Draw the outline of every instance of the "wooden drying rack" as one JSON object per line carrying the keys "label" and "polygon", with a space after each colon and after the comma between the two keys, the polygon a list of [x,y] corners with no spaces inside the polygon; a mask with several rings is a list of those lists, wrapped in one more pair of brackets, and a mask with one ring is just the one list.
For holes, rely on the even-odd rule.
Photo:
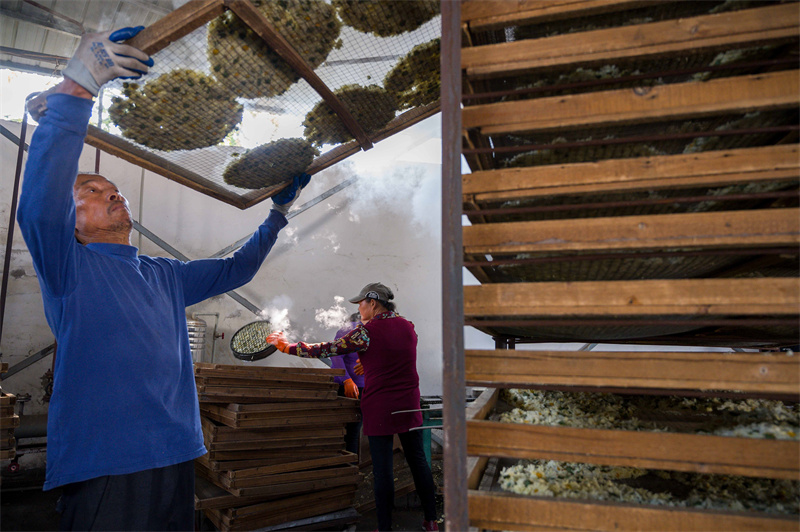
{"label": "wooden drying rack", "polygon": [[[697,15],[595,29],[584,19],[671,5],[661,0],[467,0],[442,4],[443,220],[445,507],[448,529],[525,530],[798,530],[797,516],[515,495],[487,485],[486,464],[495,459],[543,459],[727,475],[796,480],[800,472],[800,445],[797,441],[509,424],[486,420],[503,388],[690,396],[775,398],[796,402],[800,396],[800,358],[783,353],[530,351],[509,349],[520,338],[504,337],[502,331],[531,322],[564,328],[580,319],[596,327],[664,323],[671,315],[715,322],[756,323],[766,316],[774,323],[796,332],[800,313],[799,276],[737,278],[735,268],[722,277],[533,282],[511,276],[500,281],[488,274],[498,265],[552,260],[662,253],[765,255],[764,265],[779,253],[797,257],[800,240],[800,211],[796,206],[800,161],[796,119],[771,133],[782,138],[760,145],[694,153],[632,158],[614,158],[513,168],[498,168],[498,154],[549,149],[541,140],[577,130],[618,131],[626,127],[756,112],[795,115],[800,107],[800,82],[795,55],[704,82],[677,81],[651,87],[605,88],[615,80],[600,80],[589,88],[578,83],[529,88],[532,77],[624,62],[649,65],[687,56],[768,45],[797,47],[800,16],[796,3],[775,3],[738,11]],[[783,195],[760,196],[761,207],[669,214],[635,214],[535,218],[532,212],[564,207],[552,198],[578,198],[597,210],[602,197],[621,204],[640,191],[698,190],[768,182],[777,184]],[[505,42],[508,27],[570,23],[585,30],[555,32],[538,28],[541,36]],[[464,323],[496,337],[496,350],[463,350]],[[713,337],[637,337],[633,343],[711,346]],[[489,387],[464,415],[464,386]],[[793,337],[761,332],[761,346],[788,345]],[[462,287],[462,263],[482,284]],[[462,153],[473,171],[470,175],[459,172]],[[531,134],[515,146],[508,136]],[[671,63],[667,70],[696,72],[682,66]],[[563,151],[581,143],[567,137]],[[737,346],[728,336],[715,345]],[[565,95],[535,97],[536,91],[556,93]],[[507,221],[493,221],[505,209]],[[786,201],[766,208],[766,201]],[[473,223],[462,227],[463,214]],[[513,78],[525,76],[516,89]],[[533,217],[519,222],[511,215]]]}

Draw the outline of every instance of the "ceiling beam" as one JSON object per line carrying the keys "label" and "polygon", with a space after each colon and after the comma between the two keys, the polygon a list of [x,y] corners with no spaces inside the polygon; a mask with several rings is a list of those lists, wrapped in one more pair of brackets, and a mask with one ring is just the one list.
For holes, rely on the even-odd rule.
{"label": "ceiling beam", "polygon": [[79,25],[66,21],[57,19],[54,15],[29,7],[25,7],[29,4],[22,4],[22,10],[18,11],[10,9],[4,7],[0,7],[0,16],[6,17],[49,29],[61,33],[77,37],[83,34],[83,28]]}
{"label": "ceiling beam", "polygon": [[0,68],[21,72],[25,72],[46,75],[60,74],[61,69],[49,68],[42,67],[40,66],[27,64],[10,61],[0,60]]}

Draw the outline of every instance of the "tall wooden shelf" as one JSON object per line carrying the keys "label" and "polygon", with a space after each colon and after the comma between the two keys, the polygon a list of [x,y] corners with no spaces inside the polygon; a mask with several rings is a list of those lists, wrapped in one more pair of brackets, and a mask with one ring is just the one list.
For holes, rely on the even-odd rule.
{"label": "tall wooden shelf", "polygon": [[[463,300],[463,322],[494,337],[498,346],[542,342],[573,342],[734,348],[738,352],[625,350],[620,352],[471,350],[461,353],[465,380],[454,370],[446,386],[485,386],[497,390],[509,387],[636,394],[763,398],[793,401],[800,399],[800,358],[781,351],[800,343],[800,134],[800,75],[797,58],[800,35],[800,10],[795,2],[763,2],[735,11],[722,1],[693,2],[618,0],[465,0],[460,3],[460,63],[463,108],[442,127],[459,127],[463,154],[472,171],[462,175],[460,202],[444,196],[443,210],[461,210],[471,223],[442,238],[462,245],[463,263],[481,284],[445,295],[445,306]],[[479,489],[480,471],[490,458],[546,459],[761,478],[800,479],[800,443],[682,433],[657,433],[507,424],[485,420],[485,414],[465,421],[467,472],[446,472],[445,481],[468,481],[468,525],[490,530],[590,529],[797,530],[797,517],[750,512],[720,511],[523,496]],[[443,80],[448,76],[448,44],[443,30]]]}

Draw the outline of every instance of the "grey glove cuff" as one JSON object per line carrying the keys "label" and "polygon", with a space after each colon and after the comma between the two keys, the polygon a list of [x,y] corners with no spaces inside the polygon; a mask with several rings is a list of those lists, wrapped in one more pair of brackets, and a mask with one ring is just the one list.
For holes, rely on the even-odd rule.
{"label": "grey glove cuff", "polygon": [[288,215],[288,212],[290,207],[293,202],[289,202],[289,203],[282,205],[278,205],[280,204],[273,203],[272,210],[274,210],[286,216]]}
{"label": "grey glove cuff", "polygon": [[91,73],[79,59],[74,58],[69,61],[62,73],[64,77],[67,77],[94,95],[97,96],[100,90],[100,86]]}

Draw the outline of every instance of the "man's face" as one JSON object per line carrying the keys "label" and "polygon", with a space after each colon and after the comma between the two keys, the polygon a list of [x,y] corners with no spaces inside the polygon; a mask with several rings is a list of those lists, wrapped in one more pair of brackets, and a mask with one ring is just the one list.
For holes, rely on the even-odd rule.
{"label": "man's face", "polygon": [[132,228],[132,219],[127,200],[121,194],[114,183],[99,175],[87,174],[80,174],[76,180],[73,190],[73,194],[76,206],[76,232],[80,241],[114,241],[121,235],[128,236]]}

